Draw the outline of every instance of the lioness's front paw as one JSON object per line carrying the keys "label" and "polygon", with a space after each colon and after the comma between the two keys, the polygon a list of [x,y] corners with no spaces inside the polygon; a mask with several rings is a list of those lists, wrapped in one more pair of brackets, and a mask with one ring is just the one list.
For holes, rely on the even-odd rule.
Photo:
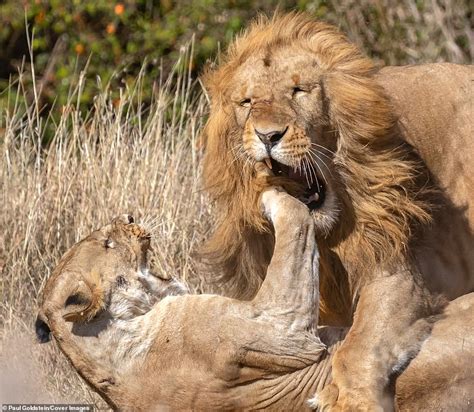
{"label": "lioness's front paw", "polygon": [[291,220],[295,222],[295,225],[300,222],[310,218],[310,213],[306,206],[300,201],[282,190],[281,188],[276,187],[274,188],[268,188],[262,192],[261,199],[264,213],[268,219],[275,224],[279,217],[288,220],[291,216]]}
{"label": "lioness's front paw", "polygon": [[332,383],[327,386],[313,398],[309,400],[309,405],[314,409],[323,412],[383,412],[383,408],[371,394],[365,391],[341,391],[336,384]]}
{"label": "lioness's front paw", "polygon": [[[264,214],[274,225],[279,217],[287,220],[290,215],[293,222],[294,221],[296,226],[297,223],[310,218],[309,210],[301,201],[287,193],[281,186],[269,186],[262,190],[260,201]],[[272,175],[271,170],[261,162],[256,162],[255,167],[256,173],[259,178]]]}

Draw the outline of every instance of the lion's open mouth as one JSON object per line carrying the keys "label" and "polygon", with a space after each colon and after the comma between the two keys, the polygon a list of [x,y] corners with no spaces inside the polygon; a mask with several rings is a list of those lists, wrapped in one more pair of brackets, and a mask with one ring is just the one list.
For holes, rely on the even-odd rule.
{"label": "lion's open mouth", "polygon": [[314,175],[309,175],[300,168],[294,168],[281,163],[270,157],[271,168],[275,176],[280,176],[289,178],[301,184],[304,189],[303,193],[297,197],[304,203],[305,203],[310,210],[314,210],[320,208],[323,204],[325,200],[326,188],[321,179]]}

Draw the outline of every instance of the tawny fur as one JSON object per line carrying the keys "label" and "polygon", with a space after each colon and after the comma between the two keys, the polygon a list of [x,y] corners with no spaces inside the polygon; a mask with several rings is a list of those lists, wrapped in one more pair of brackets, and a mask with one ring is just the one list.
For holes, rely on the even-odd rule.
{"label": "tawny fur", "polygon": [[[322,312],[325,317],[327,307],[344,312],[352,311],[352,298],[363,276],[372,272],[380,263],[392,260],[407,252],[407,243],[414,225],[429,222],[426,180],[417,186],[423,178],[421,167],[406,144],[393,137],[395,120],[390,102],[381,86],[372,79],[375,69],[371,61],[361,55],[357,48],[333,27],[323,23],[311,21],[302,15],[289,15],[269,21],[262,18],[236,39],[219,68],[206,74],[204,81],[212,97],[211,113],[204,132],[205,146],[204,176],[206,188],[216,201],[220,217],[214,234],[203,250],[204,259],[222,270],[222,277],[216,280],[223,285],[230,295],[245,298],[253,296],[263,278],[272,248],[271,236],[258,208],[258,194],[262,186],[253,175],[251,162],[235,155],[231,145],[233,137],[240,138],[241,131],[235,123],[226,93],[231,89],[239,86],[232,83],[234,70],[249,56],[276,45],[303,45],[314,52],[326,78],[326,88],[329,105],[329,121],[338,133],[338,146],[334,166],[353,208],[353,213],[344,213],[344,203],[338,228],[325,240],[321,240],[320,247],[330,246],[347,261],[351,262],[351,277],[348,284],[340,277],[345,275],[335,272],[333,263],[324,264],[326,269],[322,275]],[[350,235],[346,233],[348,227],[352,228]]]}
{"label": "tawny fur", "polygon": [[[144,231],[122,219],[95,232],[71,249],[63,258],[46,284],[40,308],[40,332],[48,324],[61,349],[84,379],[115,409],[140,411],[171,410],[309,410],[309,397],[325,388],[331,380],[331,361],[347,330],[327,327],[317,329],[318,252],[314,238],[314,224],[305,206],[284,193],[269,189],[263,196],[265,210],[277,233],[275,253],[260,291],[252,302],[243,302],[219,296],[182,294],[186,291],[171,280],[159,280],[147,271],[146,253],[149,244]],[[474,359],[474,345],[469,339],[474,327],[474,294],[450,304],[443,317],[435,324],[432,335],[426,342],[417,358],[396,382],[396,400],[400,410],[418,410],[429,405],[432,410],[461,410],[473,401],[474,374],[468,366]],[[93,308],[95,316],[67,317],[64,315],[85,312],[98,297],[102,308]],[[91,269],[95,271],[97,283],[84,287],[83,281],[90,277]],[[105,246],[107,240],[115,242],[113,250]],[[293,220],[289,223],[285,215],[293,212]],[[82,300],[74,299],[81,290]],[[299,287],[292,286],[295,279]]]}
{"label": "tawny fur", "polygon": [[[292,195],[299,196],[297,179],[274,177],[262,182],[253,172],[253,163],[270,159],[291,168],[294,177],[297,169],[326,171],[326,200],[312,212],[317,227],[321,261],[321,319],[328,324],[352,325],[350,332],[333,359],[333,386],[320,396],[321,403],[335,411],[347,409],[380,410],[383,391],[388,382],[390,372],[414,356],[430,332],[428,317],[437,313],[442,305],[436,293],[452,298],[474,290],[474,259],[471,251],[474,243],[473,182],[468,173],[472,168],[472,67],[437,65],[415,68],[378,70],[337,29],[299,14],[290,14],[269,19],[261,18],[234,42],[217,68],[209,70],[203,77],[211,97],[211,112],[203,135],[205,146],[204,183],[217,206],[216,230],[202,250],[203,262],[210,266],[210,275],[229,295],[249,299],[255,294],[264,276],[273,245],[273,237],[258,208],[258,195],[265,185],[280,184]],[[307,167],[312,145],[321,148],[320,156]],[[403,330],[416,323],[418,332],[405,336]],[[454,149],[463,143],[463,153],[460,159]],[[264,136],[279,136],[269,144]],[[399,83],[389,80],[392,74],[403,81]]]}

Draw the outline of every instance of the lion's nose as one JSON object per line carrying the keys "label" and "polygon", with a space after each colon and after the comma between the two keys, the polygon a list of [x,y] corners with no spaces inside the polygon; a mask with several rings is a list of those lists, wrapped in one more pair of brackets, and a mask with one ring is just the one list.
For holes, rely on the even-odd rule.
{"label": "lion's nose", "polygon": [[282,139],[286,132],[288,128],[288,127],[283,128],[285,129],[268,131],[259,130],[255,129],[255,133],[259,138],[265,145],[266,147],[270,147],[270,148],[276,145]]}

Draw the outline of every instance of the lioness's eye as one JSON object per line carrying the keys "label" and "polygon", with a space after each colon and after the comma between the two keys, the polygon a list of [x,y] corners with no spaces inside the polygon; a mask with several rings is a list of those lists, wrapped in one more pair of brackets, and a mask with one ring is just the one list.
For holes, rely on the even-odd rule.
{"label": "lioness's eye", "polygon": [[251,99],[249,98],[245,98],[247,99],[244,99],[239,102],[240,106],[245,107],[249,107],[251,103]]}
{"label": "lioness's eye", "polygon": [[115,242],[111,239],[110,238],[105,241],[105,247],[107,248],[111,248],[111,249],[115,247]]}
{"label": "lioness's eye", "polygon": [[308,92],[300,87],[296,86],[294,87],[293,88],[293,96],[300,94],[306,93]]}

